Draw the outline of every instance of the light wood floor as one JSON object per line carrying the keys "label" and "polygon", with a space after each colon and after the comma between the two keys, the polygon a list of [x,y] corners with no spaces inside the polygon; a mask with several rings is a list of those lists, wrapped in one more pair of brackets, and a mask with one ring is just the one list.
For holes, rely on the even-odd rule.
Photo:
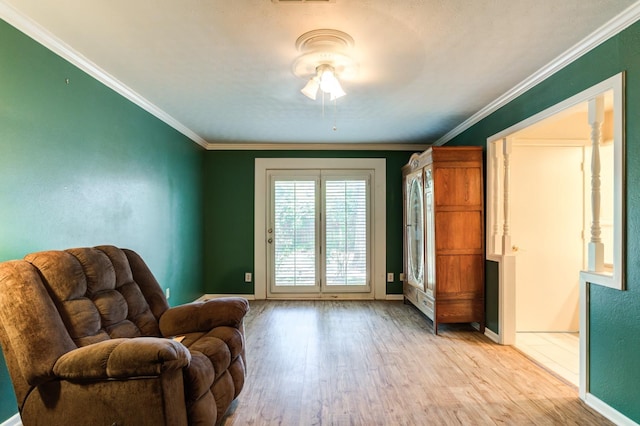
{"label": "light wood floor", "polygon": [[565,425],[603,425],[612,424],[580,401],[575,390],[533,363],[515,349],[495,344],[478,332],[466,326],[442,326],[440,336],[433,336],[428,320],[412,307],[398,302],[326,301],[254,301],[246,320],[248,375],[244,388],[223,425]]}

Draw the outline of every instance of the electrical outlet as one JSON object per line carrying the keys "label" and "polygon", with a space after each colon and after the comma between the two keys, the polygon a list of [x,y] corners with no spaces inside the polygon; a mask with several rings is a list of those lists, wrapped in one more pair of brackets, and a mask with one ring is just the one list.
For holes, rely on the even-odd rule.
{"label": "electrical outlet", "polygon": [[170,298],[170,289],[168,286],[165,290],[165,294],[167,300],[168,299]]}
{"label": "electrical outlet", "polygon": [[247,283],[253,282],[252,281],[252,273],[250,272],[246,272],[244,277],[244,281]]}
{"label": "electrical outlet", "polygon": [[394,282],[394,273],[390,272],[388,272],[387,275],[387,282]]}

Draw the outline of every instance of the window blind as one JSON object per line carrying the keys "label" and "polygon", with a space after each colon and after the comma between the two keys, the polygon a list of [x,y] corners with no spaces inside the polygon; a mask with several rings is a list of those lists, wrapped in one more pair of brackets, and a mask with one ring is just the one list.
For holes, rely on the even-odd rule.
{"label": "window blind", "polygon": [[326,180],[324,185],[325,201],[325,273],[327,285],[366,285],[367,277],[367,184],[366,180]]}
{"label": "window blind", "polygon": [[316,182],[312,180],[285,180],[274,182],[274,243],[275,271],[274,282],[276,286],[314,286],[316,282],[316,243],[315,239],[316,227]]}

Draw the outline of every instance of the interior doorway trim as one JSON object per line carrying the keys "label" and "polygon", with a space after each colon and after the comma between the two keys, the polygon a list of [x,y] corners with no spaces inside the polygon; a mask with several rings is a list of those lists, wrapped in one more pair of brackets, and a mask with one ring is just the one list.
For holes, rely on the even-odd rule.
{"label": "interior doorway trim", "polygon": [[[486,218],[487,222],[487,259],[498,262],[502,260],[503,256],[512,253],[508,228],[509,205],[508,194],[509,187],[503,187],[499,177],[500,159],[505,159],[504,170],[508,175],[508,158],[513,142],[509,136],[534,124],[581,103],[586,102],[607,91],[613,91],[614,124],[613,122],[614,153],[614,229],[613,270],[602,273],[590,271],[589,278],[591,283],[621,290],[625,289],[624,277],[625,263],[625,240],[624,233],[625,225],[624,192],[626,175],[624,156],[625,146],[624,123],[624,73],[620,73],[575,95],[492,136],[487,139],[487,193],[488,197]],[[503,210],[505,222],[501,238],[495,238],[501,231],[497,220],[499,208]],[[498,205],[499,197],[495,197],[500,190],[504,193],[503,205]],[[495,141],[503,141],[500,153],[496,147]],[[504,329],[500,323],[500,331]]]}
{"label": "interior doorway trim", "polygon": [[[267,207],[266,190],[269,183],[267,177],[267,171],[275,169],[281,170],[290,169],[358,169],[373,170],[373,175],[371,179],[371,203],[375,218],[372,222],[371,247],[373,251],[372,256],[372,286],[374,299],[387,300],[386,289],[386,160],[379,158],[255,158],[254,213],[254,297],[258,300],[267,298],[267,259],[265,237],[266,233]],[[358,298],[357,292],[351,295],[345,295],[344,298]]]}
{"label": "interior doorway trim", "polygon": [[499,266],[499,286],[498,339],[499,343],[510,345],[515,343],[515,284],[516,259],[512,245],[509,227],[510,223],[509,178],[511,165],[509,161],[513,142],[511,135],[571,107],[587,102],[609,91],[613,91],[613,100],[614,122],[613,126],[614,150],[614,191],[613,196],[614,204],[613,223],[614,221],[613,261],[612,270],[603,272],[585,271],[580,272],[579,330],[580,334],[580,397],[585,400],[589,393],[589,364],[588,356],[589,310],[588,287],[594,284],[624,290],[624,231],[625,227],[624,204],[625,171],[624,164],[624,73],[620,73],[488,138],[487,143],[487,219],[486,233],[487,260],[497,262]]}

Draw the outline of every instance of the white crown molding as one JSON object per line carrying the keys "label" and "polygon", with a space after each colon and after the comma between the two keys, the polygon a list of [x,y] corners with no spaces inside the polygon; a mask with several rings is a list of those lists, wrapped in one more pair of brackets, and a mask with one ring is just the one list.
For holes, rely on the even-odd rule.
{"label": "white crown molding", "polygon": [[428,144],[404,144],[382,143],[312,143],[308,144],[290,143],[241,143],[237,144],[231,143],[209,143],[204,147],[208,150],[244,150],[267,151],[275,150],[296,151],[324,150],[341,151],[408,151],[421,152],[432,146]]}
{"label": "white crown molding", "polygon": [[[207,141],[167,113],[127,86],[59,39],[35,22],[4,1],[0,0],[0,18],[98,80],[124,97],[153,115],[207,150],[321,150],[325,149],[340,150],[384,150],[399,151],[424,150],[431,145],[391,144],[245,144],[215,144]],[[436,141],[433,145],[443,145],[486,117],[605,41],[628,27],[640,19],[640,0],[639,0],[590,35],[513,88],[486,106]]]}
{"label": "white crown molding", "polygon": [[167,113],[127,86],[32,20],[18,11],[3,0],[0,0],[0,18],[4,20],[25,34],[126,98],[164,122],[207,150],[331,150],[342,151],[347,150],[360,151],[364,150],[387,151],[423,151],[430,146],[423,144],[331,144],[243,143],[212,143],[207,141]]}
{"label": "white crown molding", "polygon": [[28,36],[71,63],[124,97],[156,117],[201,146],[206,147],[207,143],[204,139],[167,113],[127,86],[68,45],[51,33],[4,1],[0,1],[0,18],[16,28]]}
{"label": "white crown molding", "polygon": [[319,143],[315,144],[279,143],[210,143],[167,113],[127,86],[28,17],[24,15],[3,0],[0,0],[0,18],[66,60],[167,124],[207,150],[328,150],[343,151],[347,150],[356,151],[368,150],[381,151],[423,151],[431,145],[419,144],[359,144],[353,143],[347,144]]}
{"label": "white crown molding", "polygon": [[630,26],[640,19],[640,1],[637,1],[618,15],[606,23],[587,37],[572,47],[501,96],[493,101],[432,144],[438,146],[445,144],[497,110],[554,74],[607,40]]}

